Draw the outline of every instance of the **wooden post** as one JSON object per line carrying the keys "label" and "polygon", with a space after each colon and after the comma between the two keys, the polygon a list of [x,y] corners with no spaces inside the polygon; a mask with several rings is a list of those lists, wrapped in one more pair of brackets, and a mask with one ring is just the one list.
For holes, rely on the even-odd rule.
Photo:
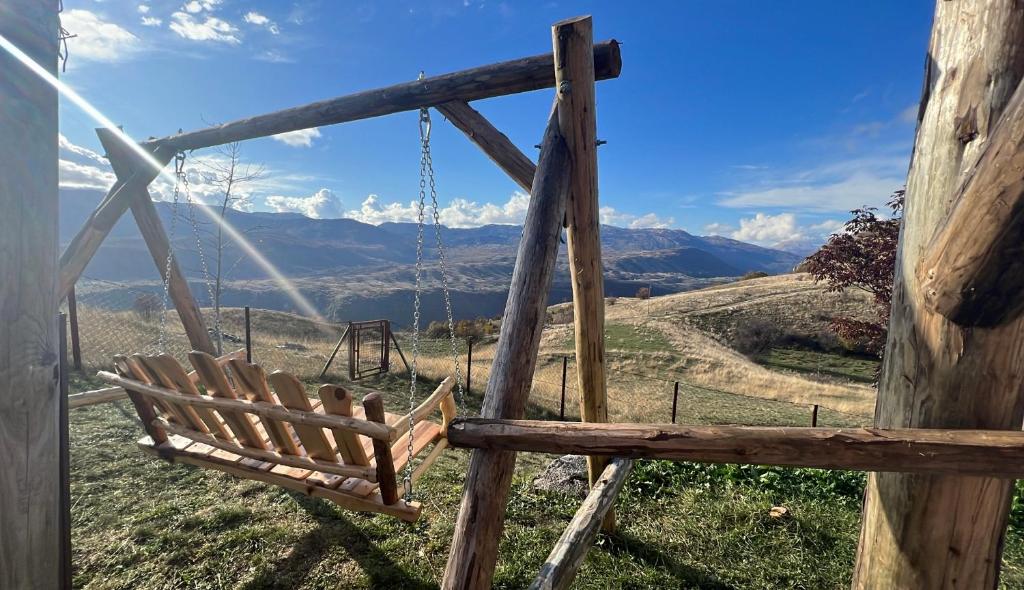
{"label": "wooden post", "polygon": [[348,334],[348,363],[349,381],[356,381],[356,353],[357,341],[359,337],[359,328],[353,329],[352,322],[349,322],[345,332]]}
{"label": "wooden post", "polygon": [[563,355],[562,365],[561,391],[559,416],[561,421],[564,421],[565,417],[565,403],[567,384],[567,371],[568,357]]}
{"label": "wooden post", "polygon": [[77,312],[77,305],[74,286],[67,295],[68,309],[68,316],[70,333],[72,357],[75,370],[82,371],[82,363],[80,345],[79,326]]}
{"label": "wooden post", "polygon": [[[1024,371],[1024,322],[1019,318],[994,328],[961,328],[926,307],[926,294],[914,271],[948,214],[964,174],[978,158],[1012,94],[1024,75],[1024,4],[1010,0],[962,1],[938,1],[926,64],[924,89],[906,194],[906,205],[898,252],[891,318],[874,424],[882,428],[943,428],[1020,430],[1024,414]],[[853,588],[996,588],[1003,541],[1013,481],[981,477],[932,476],[880,473],[868,477],[858,558],[853,577]],[[1002,260],[1007,269],[1016,261]]]}
{"label": "wooden post", "polygon": [[382,372],[387,373],[390,369],[390,337],[391,331],[390,324],[390,320],[382,320],[381,349],[381,364]]}
{"label": "wooden post", "polygon": [[[556,107],[550,119],[545,133],[528,209],[495,354],[481,412],[482,416],[518,418],[524,414],[532,383],[543,326],[568,193],[569,163],[566,146],[558,128]],[[490,588],[497,557],[498,544],[502,531],[506,504],[516,458],[514,452],[474,451],[471,456],[460,509],[442,587],[448,590],[481,589]]]}
{"label": "wooden post", "polygon": [[245,335],[246,362],[252,364],[252,352],[251,329],[251,325],[250,306],[245,306],[244,309]]}
{"label": "wooden post", "polygon": [[[57,274],[58,207],[58,105],[56,89],[31,71],[7,50],[0,48],[0,207],[0,344],[0,526],[0,588],[59,588],[61,584],[61,545],[60,394]],[[43,68],[49,75],[57,76],[58,0],[0,0],[0,35]]]}
{"label": "wooden post", "polygon": [[679,381],[675,381],[672,408],[672,412],[671,423],[674,424],[676,423],[677,415],[677,408],[679,392],[679,388],[680,384]]}
{"label": "wooden post", "polygon": [[60,443],[60,486],[61,490],[60,505],[61,554],[60,558],[61,574],[61,589],[72,590],[72,559],[71,526],[70,469],[69,426],[69,377],[70,367],[68,360],[67,340],[68,334],[68,317],[59,313],[60,370],[59,423]]}
{"label": "wooden post", "polygon": [[[216,348],[207,330],[199,307],[193,296],[176,257],[171,256],[171,264],[167,265],[168,253],[172,247],[148,189],[143,188],[128,197],[130,209],[153,260],[162,278],[168,282],[168,291],[193,350],[216,354]],[[96,132],[118,179],[125,180],[135,175],[140,168],[146,169],[152,167],[135,156],[109,129],[99,128]],[[167,276],[168,265],[170,272]]]}
{"label": "wooden post", "polygon": [[530,590],[561,590],[570,586],[595,539],[606,514],[614,504],[633,466],[633,460],[617,458],[610,461],[593,488],[568,525],[543,565],[538,576],[530,586]]}
{"label": "wooden post", "polygon": [[[399,498],[394,463],[391,454],[391,445],[386,441],[374,439],[373,443],[374,453],[376,460],[377,480],[383,502],[387,505],[395,504]],[[381,424],[386,425],[385,413],[381,394],[373,392],[363,398],[363,407],[367,420]]]}
{"label": "wooden post", "polygon": [[[572,165],[568,214],[567,244],[573,295],[577,376],[582,422],[607,422],[607,399],[604,348],[604,297],[600,237],[596,145],[596,114],[595,79],[593,59],[592,19],[588,16],[568,19],[552,26],[560,130],[566,139]],[[588,462],[589,481],[592,487],[607,463],[600,457],[589,457]],[[614,511],[609,511],[605,523],[605,531],[614,530]]]}
{"label": "wooden post", "polygon": [[497,130],[486,118],[464,101],[452,101],[436,107],[448,120],[460,130],[521,187],[529,192],[536,169],[534,163],[511,142],[506,135]]}
{"label": "wooden post", "polygon": [[470,390],[471,382],[472,357],[473,345],[473,337],[471,336],[467,338],[467,358],[466,381],[466,387],[465,392],[468,394]]}
{"label": "wooden post", "polygon": [[819,406],[818,404],[814,404],[812,408],[811,421],[811,426],[816,428],[818,424]]}

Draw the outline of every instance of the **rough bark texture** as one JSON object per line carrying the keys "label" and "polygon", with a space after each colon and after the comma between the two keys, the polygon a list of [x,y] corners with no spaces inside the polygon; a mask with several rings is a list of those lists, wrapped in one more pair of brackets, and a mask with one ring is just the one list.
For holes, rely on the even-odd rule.
{"label": "rough bark texture", "polygon": [[436,106],[438,110],[474,143],[496,164],[526,191],[530,191],[537,166],[511,142],[508,137],[493,126],[486,118],[464,101],[453,101]]}
{"label": "rough bark texture", "polygon": [[[335,124],[438,105],[455,100],[470,101],[552,87],[555,81],[550,53],[480,67],[344,96],[227,123],[205,129],[175,135],[146,142],[147,147],[166,145],[178,150],[189,150],[315,127]],[[593,67],[599,79],[616,78],[621,66],[618,42],[611,40],[596,45],[592,55]]]}
{"label": "rough bark texture", "polygon": [[[605,366],[603,270],[601,252],[597,171],[596,98],[592,53],[592,18],[578,17],[556,23],[552,28],[559,109],[559,123],[569,149],[572,168],[568,214],[567,240],[574,309],[575,345],[579,399],[582,420],[586,422],[607,422],[606,370]],[[592,456],[587,458],[590,484],[594,485],[604,468],[607,459]],[[605,531],[614,529],[614,510],[606,514]]]}
{"label": "rough bark texture", "polygon": [[687,461],[878,471],[992,475],[1007,478],[1024,476],[1024,433],[994,430],[837,428],[725,426],[693,426],[617,423],[610,424],[462,418],[453,422],[449,431],[451,446],[574,455],[595,455]]}
{"label": "rough bark texture", "polygon": [[[1024,3],[1012,0],[938,1],[925,73],[925,80],[900,241],[890,327],[875,419],[877,427],[966,428],[1020,430],[1024,413],[1021,396],[1024,379],[1024,322],[1018,320],[993,329],[963,329],[924,307],[924,295],[914,272],[928,244],[948,213],[965,171],[973,164],[1024,71]],[[862,532],[853,584],[855,588],[995,588],[1011,489],[1011,481],[988,478],[881,473],[871,475],[866,493]]]}
{"label": "rough bark texture", "polygon": [[[0,476],[0,589],[57,588],[61,587],[61,513],[59,376],[56,269],[58,204],[58,108],[56,91],[4,49],[0,49],[0,262]],[[0,34],[55,77],[57,72],[57,0],[0,0]]]}
{"label": "rough bark texture", "polygon": [[[558,129],[556,109],[552,114],[546,130],[524,227],[490,376],[486,390],[481,415],[490,418],[522,418],[529,395],[546,314],[546,305],[559,245],[559,236],[568,198],[569,162],[565,143]],[[442,587],[451,590],[490,588],[503,526],[506,504],[516,459],[513,452],[477,450],[471,455],[460,509]]]}
{"label": "rough bark texture", "polygon": [[953,210],[926,250],[927,255],[918,266],[917,272],[928,307],[962,326],[993,327],[1017,317],[1024,308],[1024,83],[1019,85],[1000,118],[977,163],[965,172],[966,181],[959,191]]}

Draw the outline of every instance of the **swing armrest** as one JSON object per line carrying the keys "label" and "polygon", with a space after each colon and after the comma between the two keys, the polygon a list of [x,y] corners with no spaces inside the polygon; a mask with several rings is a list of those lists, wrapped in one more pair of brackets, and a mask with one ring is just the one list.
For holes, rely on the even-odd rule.
{"label": "swing armrest", "polygon": [[[229,361],[237,359],[242,359],[246,358],[246,353],[245,349],[240,349],[216,358],[217,365],[223,368]],[[187,373],[188,378],[194,383],[198,383],[199,377],[197,372],[193,370],[193,371]]]}
{"label": "swing armrest", "polygon": [[409,430],[410,415],[415,423],[421,421],[440,408],[443,416],[442,425],[442,434],[447,432],[448,423],[455,418],[456,406],[452,392],[455,382],[453,377],[449,376],[442,381],[432,394],[410,413],[405,415],[396,423],[392,427],[392,442],[396,441]]}

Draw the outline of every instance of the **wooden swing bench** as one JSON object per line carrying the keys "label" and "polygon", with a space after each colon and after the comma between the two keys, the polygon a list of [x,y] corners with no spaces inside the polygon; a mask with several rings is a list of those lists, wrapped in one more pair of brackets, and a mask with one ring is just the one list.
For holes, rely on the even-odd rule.
{"label": "wooden swing bench", "polygon": [[[421,514],[421,503],[399,499],[397,475],[409,462],[410,416],[385,413],[380,393],[373,392],[363,398],[363,406],[353,406],[351,392],[338,385],[324,385],[319,388],[319,400],[310,400],[300,380],[288,373],[276,371],[267,376],[260,366],[246,362],[243,350],[218,358],[195,350],[188,356],[195,370],[189,374],[170,354],[115,356],[115,373],[99,372],[99,378],[125,388],[148,434],[138,441],[142,450],[173,462],[187,463],[278,486],[331,501],[348,510],[386,514],[413,523]],[[438,458],[447,445],[445,434],[449,422],[456,417],[456,405],[452,394],[453,378],[447,377],[413,413],[412,456],[418,456],[433,443],[433,447],[411,474],[414,481]],[[442,415],[441,425],[426,419],[438,409]]]}

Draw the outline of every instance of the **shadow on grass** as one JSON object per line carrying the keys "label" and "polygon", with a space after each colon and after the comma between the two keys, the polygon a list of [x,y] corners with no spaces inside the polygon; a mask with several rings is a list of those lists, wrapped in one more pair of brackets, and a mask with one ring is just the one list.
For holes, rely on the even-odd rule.
{"label": "shadow on grass", "polygon": [[678,581],[680,587],[696,587],[705,590],[736,590],[735,586],[728,585],[710,576],[684,564],[680,563],[669,554],[659,550],[655,547],[628,534],[618,533],[613,536],[606,538],[606,543],[603,549],[611,555],[627,554],[636,561],[666,572]]}
{"label": "shadow on grass", "polygon": [[366,535],[361,528],[347,519],[334,505],[319,498],[312,498],[296,492],[288,492],[299,506],[315,519],[317,526],[294,543],[289,554],[258,574],[240,588],[244,590],[257,590],[273,588],[291,588],[308,579],[317,566],[333,552],[340,550],[345,553],[345,557],[357,563],[369,580],[371,588],[399,588],[417,590],[433,589],[437,587],[415,578],[385,552],[380,550],[373,539]]}

